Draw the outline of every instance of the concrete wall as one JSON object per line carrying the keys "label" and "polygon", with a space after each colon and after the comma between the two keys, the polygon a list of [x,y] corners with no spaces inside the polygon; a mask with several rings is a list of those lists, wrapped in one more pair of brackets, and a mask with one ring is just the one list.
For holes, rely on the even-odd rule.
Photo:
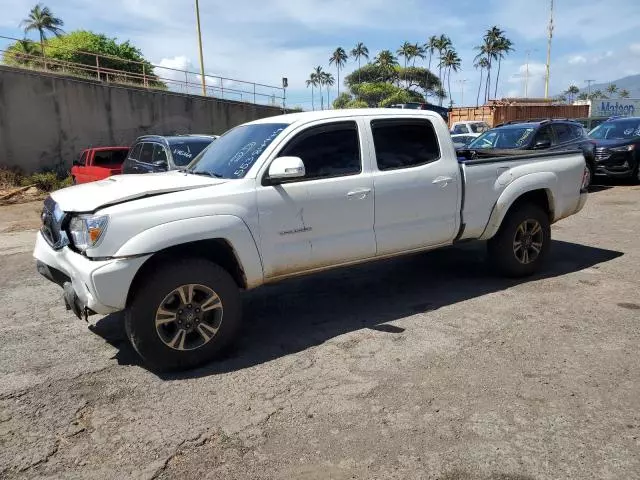
{"label": "concrete wall", "polygon": [[17,166],[27,172],[63,164],[69,167],[82,149],[95,146],[129,146],[138,135],[190,133],[220,134],[232,127],[251,120],[281,114],[281,108],[212,99],[169,92],[162,92],[110,85],[0,66],[0,166]]}

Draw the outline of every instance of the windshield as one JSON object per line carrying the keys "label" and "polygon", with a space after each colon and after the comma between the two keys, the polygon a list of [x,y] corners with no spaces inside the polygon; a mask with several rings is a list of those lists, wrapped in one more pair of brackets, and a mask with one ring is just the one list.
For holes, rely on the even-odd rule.
{"label": "windshield", "polygon": [[214,140],[212,139],[197,139],[199,140],[191,139],[171,143],[170,148],[175,165],[180,166],[186,166]]}
{"label": "windshield", "polygon": [[487,131],[482,134],[469,144],[469,149],[516,149],[525,147],[528,143],[535,130],[533,127],[510,127],[508,128],[500,128]]}
{"label": "windshield", "polygon": [[469,124],[469,126],[470,130],[474,133],[482,133],[488,130],[489,130],[489,125],[483,122],[478,122],[480,123],[473,123]]}
{"label": "windshield", "polygon": [[229,131],[216,140],[195,159],[189,168],[190,172],[198,174],[207,174],[222,178],[234,179],[243,178],[246,173],[253,165],[261,154],[288,125],[280,123],[262,123],[239,126]]}
{"label": "windshield", "polygon": [[588,134],[589,138],[596,139],[610,139],[612,140],[621,139],[625,140],[640,136],[640,119],[631,119],[609,122],[605,122],[596,127]]}

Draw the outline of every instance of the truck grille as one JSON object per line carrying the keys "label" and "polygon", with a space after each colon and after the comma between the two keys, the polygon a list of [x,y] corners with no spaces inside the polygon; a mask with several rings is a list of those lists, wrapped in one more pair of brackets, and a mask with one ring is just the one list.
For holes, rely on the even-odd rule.
{"label": "truck grille", "polygon": [[595,149],[595,156],[596,160],[600,161],[608,159],[611,155],[611,153],[607,148],[601,147],[599,147]]}
{"label": "truck grille", "polygon": [[41,216],[42,223],[41,232],[46,241],[55,249],[60,249],[68,243],[66,234],[62,229],[62,224],[64,220],[64,213],[50,196],[45,201]]}

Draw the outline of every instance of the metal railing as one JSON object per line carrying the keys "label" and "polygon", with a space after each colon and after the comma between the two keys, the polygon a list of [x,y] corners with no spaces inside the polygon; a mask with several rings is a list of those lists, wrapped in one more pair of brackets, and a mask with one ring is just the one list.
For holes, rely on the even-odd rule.
{"label": "metal railing", "polygon": [[[4,47],[0,49],[3,64],[15,67],[100,81],[104,83],[125,85],[157,90],[166,90],[193,95],[203,96],[201,75],[196,72],[131,60],[108,55],[76,50],[64,50],[64,52],[86,56],[89,61],[85,63],[72,62],[47,56],[47,48],[45,43],[44,55],[17,51]],[[205,74],[205,88],[207,97],[283,107],[285,100],[285,91],[282,87]],[[115,61],[132,66],[130,70],[107,67]],[[0,35],[0,39],[16,42],[24,42],[24,40]],[[40,50],[40,43],[28,41],[35,49]],[[59,49],[50,49],[50,53],[60,51]]]}

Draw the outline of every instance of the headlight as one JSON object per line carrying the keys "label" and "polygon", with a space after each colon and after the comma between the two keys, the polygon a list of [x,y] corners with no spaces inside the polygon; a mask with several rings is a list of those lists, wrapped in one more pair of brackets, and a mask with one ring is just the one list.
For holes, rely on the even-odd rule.
{"label": "headlight", "polygon": [[84,215],[79,215],[72,218],[69,224],[69,231],[73,245],[83,252],[89,248],[97,245],[103,236],[108,224],[108,216]]}
{"label": "headlight", "polygon": [[635,144],[629,144],[631,145],[627,145],[619,147],[611,148],[610,150],[614,152],[624,152],[633,151],[635,148]]}

